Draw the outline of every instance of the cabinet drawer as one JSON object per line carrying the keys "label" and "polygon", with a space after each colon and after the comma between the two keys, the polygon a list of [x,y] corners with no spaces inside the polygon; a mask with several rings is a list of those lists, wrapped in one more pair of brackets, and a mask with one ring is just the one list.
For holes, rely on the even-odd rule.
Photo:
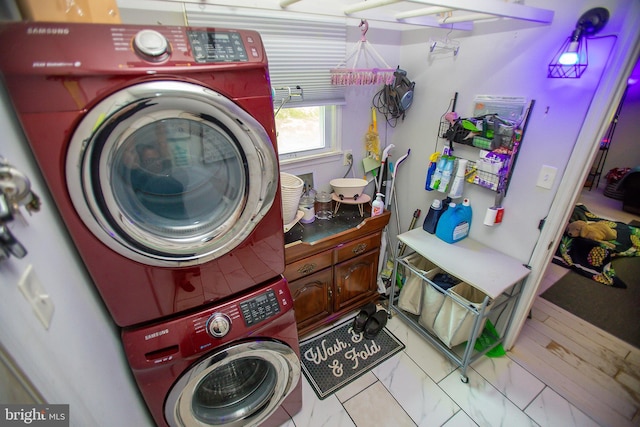
{"label": "cabinet drawer", "polygon": [[289,282],[316,272],[328,267],[332,265],[332,251],[325,251],[325,252],[297,261],[286,266],[284,275]]}
{"label": "cabinet drawer", "polygon": [[377,248],[380,246],[380,242],[381,232],[376,233],[348,243],[340,247],[336,248],[336,264]]}

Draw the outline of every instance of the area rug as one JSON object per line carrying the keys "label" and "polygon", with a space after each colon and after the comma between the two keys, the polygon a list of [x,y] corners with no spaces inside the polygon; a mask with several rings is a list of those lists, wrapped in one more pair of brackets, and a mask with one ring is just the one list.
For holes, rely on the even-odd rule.
{"label": "area rug", "polygon": [[613,265],[617,273],[627,284],[627,288],[617,288],[609,286],[604,286],[573,271],[570,271],[540,296],[597,327],[640,349],[640,257],[614,259]]}
{"label": "area rug", "polygon": [[334,393],[382,362],[405,348],[404,344],[397,339],[391,332],[384,327],[374,339],[365,339],[361,333],[354,333],[352,329],[353,319],[348,320],[321,334],[304,341],[300,345],[303,372],[319,399],[324,399]]}

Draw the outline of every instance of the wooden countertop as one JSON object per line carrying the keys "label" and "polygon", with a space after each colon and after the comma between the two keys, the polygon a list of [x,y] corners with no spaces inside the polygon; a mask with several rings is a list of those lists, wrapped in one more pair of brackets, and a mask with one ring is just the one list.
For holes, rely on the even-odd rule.
{"label": "wooden countertop", "polygon": [[329,220],[321,220],[317,219],[311,224],[297,224],[285,234],[285,259],[287,264],[308,256],[339,245],[374,232],[382,230],[388,224],[391,213],[387,211],[376,217],[370,217],[366,211],[364,217],[360,216],[357,206],[343,204],[335,216]]}

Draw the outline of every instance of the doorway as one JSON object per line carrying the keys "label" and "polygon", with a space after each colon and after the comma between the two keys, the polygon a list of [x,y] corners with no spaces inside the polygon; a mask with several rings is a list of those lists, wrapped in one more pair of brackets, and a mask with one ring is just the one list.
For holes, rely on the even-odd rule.
{"label": "doorway", "polygon": [[[602,167],[602,174],[599,180],[596,178],[592,186],[584,186],[576,202],[583,204],[592,212],[600,217],[627,223],[633,220],[640,220],[640,216],[622,210],[622,201],[605,195],[607,184],[606,173],[613,168],[632,168],[640,165],[640,145],[636,136],[640,133],[640,122],[636,121],[640,114],[640,59],[636,64],[629,78],[626,93],[621,103],[617,120],[615,131],[611,137],[607,155]],[[537,293],[539,296],[566,274],[570,270],[550,263],[544,275]],[[598,155],[592,167],[596,166]]]}

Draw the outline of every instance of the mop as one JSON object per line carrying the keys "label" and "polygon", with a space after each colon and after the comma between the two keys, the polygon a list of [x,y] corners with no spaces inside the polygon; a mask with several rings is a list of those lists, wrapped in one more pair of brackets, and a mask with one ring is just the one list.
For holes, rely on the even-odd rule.
{"label": "mop", "polygon": [[[380,294],[386,294],[386,287],[384,281],[384,277],[388,278],[391,274],[387,267],[386,258],[386,248],[390,243],[387,231],[388,224],[383,230],[382,236],[378,266],[378,290]],[[393,144],[389,144],[383,151],[381,161],[379,176],[376,182],[376,192],[381,193],[386,196],[387,167],[387,161],[390,151],[396,146]]]}
{"label": "mop", "polygon": [[386,171],[387,165],[386,165],[390,150],[396,147],[394,144],[390,144],[383,150],[379,174],[379,178],[376,182],[376,191],[382,193],[386,195],[385,188],[383,188],[383,183],[387,181]]}
{"label": "mop", "polygon": [[[392,256],[387,260],[387,245],[391,245],[388,235],[388,224],[383,231],[383,242],[380,249],[379,268],[380,271],[378,283],[379,290],[383,288],[386,295],[387,289],[386,282],[388,282],[392,274],[394,261]],[[411,150],[409,149],[407,153],[399,158],[394,164],[390,164],[390,168],[392,176],[390,194],[385,202],[388,210],[394,192],[395,180],[399,167],[406,159],[409,155]],[[398,209],[397,200],[394,200],[394,206],[396,213],[397,232],[400,233],[400,224],[398,214]]]}

